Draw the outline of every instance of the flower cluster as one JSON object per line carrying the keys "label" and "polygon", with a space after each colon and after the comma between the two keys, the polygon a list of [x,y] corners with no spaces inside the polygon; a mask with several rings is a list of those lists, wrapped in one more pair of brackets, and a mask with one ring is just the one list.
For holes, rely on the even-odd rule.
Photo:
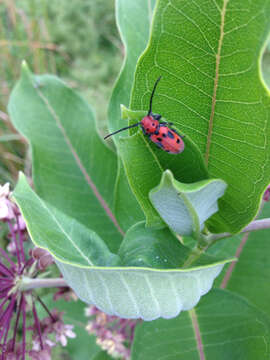
{"label": "flower cluster", "polygon": [[[8,226],[9,233],[8,237],[10,241],[7,247],[7,252],[0,247],[0,346],[1,360],[12,360],[25,359],[27,355],[32,359],[45,360],[51,359],[51,351],[52,347],[59,343],[64,346],[67,344],[67,337],[71,338],[75,337],[72,325],[65,325],[62,319],[63,313],[53,310],[51,313],[40,298],[29,285],[31,280],[36,281],[40,272],[47,268],[53,261],[52,256],[45,250],[36,248],[32,250],[26,255],[24,249],[24,242],[28,239],[25,222],[17,206],[11,201],[10,196],[9,185],[5,184],[4,186],[0,186],[0,221]],[[40,321],[37,314],[36,305],[37,300],[48,313],[48,317]],[[58,297],[67,292],[66,288],[59,293]],[[32,335],[32,345],[28,343],[30,338],[29,331]],[[31,325],[27,324],[31,320]]]}
{"label": "flower cluster", "polygon": [[[58,312],[55,308],[49,315],[39,323],[39,328],[33,326],[30,328],[33,332],[33,345],[32,350],[29,351],[29,354],[32,359],[38,359],[36,360],[45,359],[50,359],[51,353],[51,348],[56,345],[57,342],[63,346],[67,346],[67,338],[73,338],[77,335],[72,331],[73,327],[72,325],[64,324],[62,318],[64,312]],[[50,337],[53,333],[55,340],[53,341]]]}
{"label": "flower cluster", "polygon": [[135,326],[138,324],[138,320],[123,319],[116,316],[112,316],[108,315],[99,310],[94,306],[89,306],[86,310],[86,316],[92,317],[88,324],[86,328],[89,333],[93,334],[97,337],[96,341],[98,345],[110,355],[115,358],[119,358],[127,360],[130,358],[130,350],[134,335]]}

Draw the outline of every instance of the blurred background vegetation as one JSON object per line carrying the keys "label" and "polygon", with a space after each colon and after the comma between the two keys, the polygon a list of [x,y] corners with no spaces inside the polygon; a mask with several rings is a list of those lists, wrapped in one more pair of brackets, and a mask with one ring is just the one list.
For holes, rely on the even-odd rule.
{"label": "blurred background vegetation", "polygon": [[70,86],[80,92],[96,112],[99,128],[104,134],[107,118],[107,107],[113,84],[120,69],[123,58],[123,49],[116,26],[114,10],[114,0],[22,0],[0,0],[0,139],[0,185],[7,181],[12,183],[16,182],[18,171],[30,165],[25,142],[15,131],[10,124],[7,112],[7,104],[11,90],[20,75],[20,68],[22,60],[26,60],[33,72],[38,73],[49,73],[58,75]]}

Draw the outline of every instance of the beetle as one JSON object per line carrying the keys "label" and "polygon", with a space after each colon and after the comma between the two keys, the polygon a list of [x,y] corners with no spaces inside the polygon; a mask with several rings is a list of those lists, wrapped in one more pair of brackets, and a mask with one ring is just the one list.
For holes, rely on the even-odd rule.
{"label": "beetle", "polygon": [[151,95],[149,106],[149,110],[146,116],[138,123],[120,129],[103,137],[105,139],[122,131],[135,127],[140,126],[144,134],[161,149],[171,154],[178,154],[183,152],[185,146],[184,144],[183,137],[174,129],[170,127],[174,123],[162,122],[160,120],[162,116],[159,114],[154,114],[152,111],[152,103],[156,88],[161,78],[161,75],[155,82]]}

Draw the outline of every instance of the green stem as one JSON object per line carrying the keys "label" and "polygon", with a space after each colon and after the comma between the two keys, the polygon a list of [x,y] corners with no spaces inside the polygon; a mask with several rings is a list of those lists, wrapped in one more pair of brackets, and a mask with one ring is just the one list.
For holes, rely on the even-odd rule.
{"label": "green stem", "polygon": [[[241,232],[242,233],[255,231],[259,230],[266,229],[270,228],[270,218],[265,218],[267,219],[256,220],[252,222],[244,228]],[[233,236],[231,233],[221,233],[219,234],[212,234],[207,237],[207,241],[212,245],[215,241],[225,238]]]}
{"label": "green stem", "polygon": [[197,245],[191,252],[189,256],[183,265],[182,268],[187,268],[198,259],[207,248],[209,246],[204,246],[206,247],[202,248]]}
{"label": "green stem", "polygon": [[[193,263],[211,246],[217,241],[225,238],[233,236],[231,233],[221,233],[219,234],[213,234],[207,235],[199,234],[201,235],[198,240],[197,246],[192,250],[189,256],[182,267],[182,268],[186,268],[188,267]],[[262,229],[266,229],[270,228],[270,218],[265,218],[267,219],[256,220],[252,222],[244,228],[241,232],[242,233],[260,230]]]}

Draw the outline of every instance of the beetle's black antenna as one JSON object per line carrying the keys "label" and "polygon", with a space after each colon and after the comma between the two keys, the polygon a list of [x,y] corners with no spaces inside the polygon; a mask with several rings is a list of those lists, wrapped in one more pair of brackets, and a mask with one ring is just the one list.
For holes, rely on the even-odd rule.
{"label": "beetle's black antenna", "polygon": [[154,85],[150,99],[150,104],[148,114],[148,116],[152,114],[152,102],[153,98],[157,85],[161,78],[161,75],[156,81]]}
{"label": "beetle's black antenna", "polygon": [[130,128],[136,127],[136,126],[140,125],[140,121],[139,123],[134,124],[130,126],[125,127],[118,130],[105,136],[104,139],[104,140],[111,136],[116,134],[122,131],[126,130]]}

